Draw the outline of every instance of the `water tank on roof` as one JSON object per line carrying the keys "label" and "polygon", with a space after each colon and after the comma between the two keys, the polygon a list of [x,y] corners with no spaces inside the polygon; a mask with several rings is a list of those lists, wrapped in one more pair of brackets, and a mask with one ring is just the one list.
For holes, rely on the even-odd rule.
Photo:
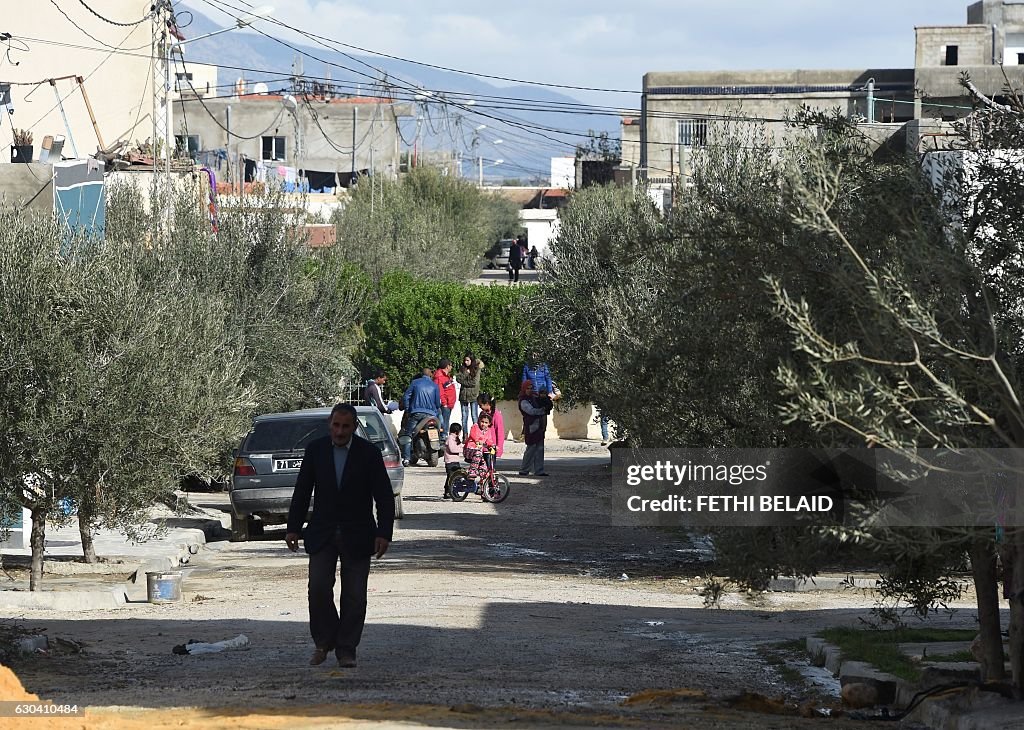
{"label": "water tank on roof", "polygon": [[259,82],[253,85],[253,91],[254,94],[264,95],[268,94],[269,90],[267,83]]}

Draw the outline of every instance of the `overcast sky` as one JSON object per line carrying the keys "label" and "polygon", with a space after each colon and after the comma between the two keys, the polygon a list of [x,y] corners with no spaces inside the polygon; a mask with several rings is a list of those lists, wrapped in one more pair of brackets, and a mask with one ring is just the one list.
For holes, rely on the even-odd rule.
{"label": "overcast sky", "polygon": [[[598,0],[559,2],[528,0],[499,4],[442,0],[399,0],[351,2],[347,0],[248,0],[253,5],[274,5],[274,16],[288,24],[357,46],[430,63],[489,74],[581,86],[638,90],[645,71],[736,69],[910,67],[914,64],[914,26],[965,24],[967,0],[627,0]],[[244,5],[243,0],[183,0],[179,5],[191,6],[219,23],[226,17],[213,10],[210,4]]]}

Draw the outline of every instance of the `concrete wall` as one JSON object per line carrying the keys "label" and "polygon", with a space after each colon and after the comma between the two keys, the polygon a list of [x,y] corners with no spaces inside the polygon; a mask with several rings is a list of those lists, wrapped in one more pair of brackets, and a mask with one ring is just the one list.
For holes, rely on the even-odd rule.
{"label": "concrete wall", "polygon": [[575,179],[575,157],[551,157],[551,172],[550,185],[554,188],[570,188],[574,187]]}
{"label": "concrete wall", "polygon": [[353,167],[352,148],[353,113],[355,109],[356,154],[354,162],[356,170],[372,168],[375,172],[397,174],[399,157],[397,116],[408,114],[407,104],[378,104],[369,99],[355,100],[310,101],[318,116],[315,122],[307,106],[300,101],[297,114],[303,149],[302,160],[296,158],[296,121],[291,112],[285,110],[280,95],[249,95],[242,97],[220,97],[213,99],[182,99],[175,103],[175,134],[183,134],[182,126],[186,119],[189,134],[199,134],[201,150],[226,148],[227,138],[227,109],[230,105],[232,140],[230,155],[241,153],[258,161],[262,155],[262,136],[285,136],[285,165],[321,171],[349,173]]}
{"label": "concrete wall", "polygon": [[53,165],[36,163],[22,164],[0,164],[0,200],[5,205],[12,204],[25,208],[29,211],[46,215],[51,215],[54,209],[53,172]]}
{"label": "concrete wall", "polygon": [[[876,85],[876,119],[885,120],[887,112],[899,120],[913,117],[913,69],[862,69],[858,70],[782,70],[769,71],[654,72],[644,75],[644,88],[647,95],[647,158],[649,177],[655,181],[690,174],[695,154],[701,145],[687,146],[680,143],[680,124],[699,124],[706,137],[704,143],[710,145],[732,136],[765,132],[780,147],[796,132],[786,128],[785,117],[803,105],[822,111],[838,109],[846,116],[867,116],[866,82],[873,77]],[[906,103],[887,107],[884,102],[887,98]],[[693,122],[679,119],[692,114]],[[699,120],[710,115],[721,119]]]}
{"label": "concrete wall", "polygon": [[[965,98],[966,91],[960,86],[960,76],[965,71],[969,73],[972,81],[985,94],[992,96],[1002,95],[1006,80],[1003,75],[1004,71],[1013,85],[1020,87],[1024,82],[1024,66],[997,66],[987,65],[967,67],[941,67],[921,68],[917,70],[917,84],[922,93],[933,102],[943,101],[951,104],[968,107],[971,103]],[[965,116],[971,109],[956,110],[952,108],[944,112],[948,115]],[[938,116],[936,113],[927,116]]]}
{"label": "concrete wall", "polygon": [[[90,40],[48,1],[18,2],[3,2],[1,31],[55,42],[26,41],[29,51],[20,50],[15,42],[3,68],[2,80],[6,82],[31,82],[68,75],[81,75],[105,143],[109,146],[115,139],[141,140],[151,136],[153,95],[149,60],[152,26],[149,20],[130,28],[115,26],[98,19],[79,3],[58,3],[64,12],[98,41]],[[12,142],[11,126],[31,129],[37,154],[44,135],[67,134],[51,85],[38,86],[12,86],[14,113],[8,124],[0,125],[0,148],[6,149]],[[81,95],[71,80],[57,82],[80,156],[87,156],[96,150],[98,142]],[[101,12],[107,17],[124,23],[138,20],[149,14],[150,0],[108,0],[101,4]],[[125,49],[138,49],[129,54],[113,53],[98,42]],[[69,139],[64,146],[64,156],[72,157],[72,146]]]}
{"label": "concrete wall", "polygon": [[625,166],[639,167],[640,158],[640,133],[641,127],[639,119],[623,120],[620,130],[621,150],[621,164]]}
{"label": "concrete wall", "polygon": [[[175,66],[175,75],[172,81],[172,97],[174,98],[202,96],[206,98],[233,94],[231,89],[218,89],[219,70],[217,66],[186,61],[184,71],[180,63]],[[191,74],[191,79],[181,78],[184,73]]]}
{"label": "concrete wall", "polygon": [[1024,25],[1024,6],[1017,0],[981,0],[967,7],[967,24],[995,25],[1007,28]]}
{"label": "concrete wall", "polygon": [[920,119],[908,123],[906,127],[907,131],[907,149],[920,154],[949,149],[954,145],[957,138],[951,123],[933,119]]}
{"label": "concrete wall", "polygon": [[522,209],[519,213],[520,219],[527,230],[527,237],[530,247],[536,246],[541,256],[546,256],[551,240],[557,235],[559,222],[557,210]]}
{"label": "concrete wall", "polygon": [[984,25],[968,25],[964,26],[929,26],[916,28],[915,68],[945,67],[945,46],[954,45],[958,47],[958,59],[957,66],[975,66],[990,65],[994,56],[992,28]]}

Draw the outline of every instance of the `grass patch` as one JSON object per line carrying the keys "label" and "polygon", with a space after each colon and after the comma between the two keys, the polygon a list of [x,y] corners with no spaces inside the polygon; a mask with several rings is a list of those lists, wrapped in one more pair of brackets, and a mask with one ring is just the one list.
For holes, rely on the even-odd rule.
{"label": "grass patch", "polygon": [[[971,641],[977,632],[973,630],[935,629],[902,629],[886,630],[843,628],[831,628],[823,631],[818,635],[839,648],[845,660],[869,662],[879,670],[910,681],[918,679],[920,675],[920,664],[899,651],[898,643],[925,643],[951,641]],[[927,659],[934,661],[934,656]]]}
{"label": "grass patch", "polygon": [[801,686],[805,684],[804,678],[800,671],[788,663],[805,657],[806,647],[805,641],[793,640],[760,645],[756,650],[764,662],[775,669],[786,683],[792,686]]}

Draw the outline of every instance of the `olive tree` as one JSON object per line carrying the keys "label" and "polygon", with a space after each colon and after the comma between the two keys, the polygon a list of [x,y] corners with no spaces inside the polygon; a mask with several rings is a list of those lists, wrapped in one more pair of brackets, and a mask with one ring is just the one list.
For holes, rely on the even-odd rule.
{"label": "olive tree", "polygon": [[[835,251],[844,286],[860,294],[842,332],[821,326],[817,307],[779,277],[768,277],[780,316],[792,333],[797,356],[778,370],[787,400],[783,418],[853,435],[856,439],[911,456],[927,467],[936,465],[927,450],[1024,446],[1024,410],[1021,406],[1021,377],[1024,372],[1024,290],[1021,275],[1023,198],[1019,180],[1024,158],[1024,105],[1011,93],[1011,106],[1000,106],[977,94],[980,107],[968,124],[962,125],[958,148],[932,196],[919,177],[906,176],[919,206],[879,205],[871,213],[886,218],[886,240],[899,255],[884,260],[877,255],[877,242],[853,237],[835,212],[840,195],[839,171],[819,156],[811,156],[790,177],[796,223]],[[990,679],[1003,677],[996,558],[1003,563],[1004,594],[1010,597],[1010,656],[1014,685],[1021,688],[1024,672],[1024,527],[1012,523],[1004,530],[994,524],[990,528],[904,531],[872,530],[856,538],[919,553],[958,547],[969,550],[977,594],[985,668]],[[936,196],[946,203],[943,225],[935,225]]]}
{"label": "olive tree", "polygon": [[364,178],[354,190],[350,201],[336,217],[339,254],[346,260],[354,263],[376,280],[391,272],[403,271],[421,278],[448,280],[465,280],[477,274],[484,254],[497,239],[520,231],[518,209],[510,202],[483,191],[467,180],[443,174],[436,167],[415,167],[409,174],[394,181]]}
{"label": "olive tree", "polygon": [[[802,114],[799,124],[813,124],[814,135],[800,135],[798,126],[781,147],[755,124],[738,123],[696,156],[694,175],[685,189],[677,190],[673,214],[661,219],[639,192],[604,189],[579,192],[562,215],[562,229],[554,245],[555,262],[535,311],[551,365],[576,389],[580,399],[593,399],[636,446],[746,447],[863,446],[862,436],[842,429],[826,429],[786,412],[789,396],[774,377],[779,364],[791,359],[790,324],[781,316],[765,277],[769,275],[813,306],[819,330],[834,338],[855,331],[883,346],[887,335],[862,313],[864,294],[856,261],[844,256],[831,237],[802,221],[802,189],[825,185],[815,173],[826,170],[831,217],[875,264],[907,272],[918,284],[919,301],[931,307],[950,301],[957,290],[927,272],[928,258],[909,257],[899,231],[910,225],[922,236],[941,241],[947,227],[935,195],[924,183],[913,160],[868,146],[855,128],[836,115]],[[851,549],[849,535],[819,529],[756,529],[713,530],[719,569],[751,588],[762,588],[781,572],[809,576],[826,560]],[[941,548],[904,534],[898,541],[874,536],[852,547],[869,546],[890,590],[925,612],[956,588],[942,577],[960,563],[971,542],[970,535],[944,541]],[[928,560],[933,582],[910,580]]]}
{"label": "olive tree", "polygon": [[142,274],[147,253],[142,247],[71,237],[49,220],[27,218],[10,209],[0,212],[0,373],[0,430],[4,442],[0,452],[0,476],[4,501],[29,508],[32,515],[30,588],[39,588],[46,523],[64,518],[59,506],[67,500],[83,509],[87,519],[130,530],[144,520],[140,514],[168,489],[182,469],[211,458],[211,438],[239,431],[252,407],[252,393],[241,381],[244,365],[241,350],[221,325],[224,307],[214,298],[184,296],[171,279],[156,287]]}
{"label": "olive tree", "polygon": [[300,222],[277,193],[245,203],[223,215],[215,235],[195,189],[181,191],[171,238],[156,245],[146,239],[147,214],[136,190],[113,186],[105,241],[72,236],[50,220],[25,218],[17,211],[4,209],[0,248],[0,361],[3,365],[0,466],[4,504],[27,506],[33,513],[33,589],[39,585],[45,524],[66,519],[62,505],[76,506],[86,560],[95,560],[90,533],[95,526],[116,527],[136,536],[148,508],[173,489],[186,473],[215,474],[255,413],[326,403],[337,394],[340,379],[352,373],[349,356],[366,291],[361,279],[337,254],[309,252]]}

